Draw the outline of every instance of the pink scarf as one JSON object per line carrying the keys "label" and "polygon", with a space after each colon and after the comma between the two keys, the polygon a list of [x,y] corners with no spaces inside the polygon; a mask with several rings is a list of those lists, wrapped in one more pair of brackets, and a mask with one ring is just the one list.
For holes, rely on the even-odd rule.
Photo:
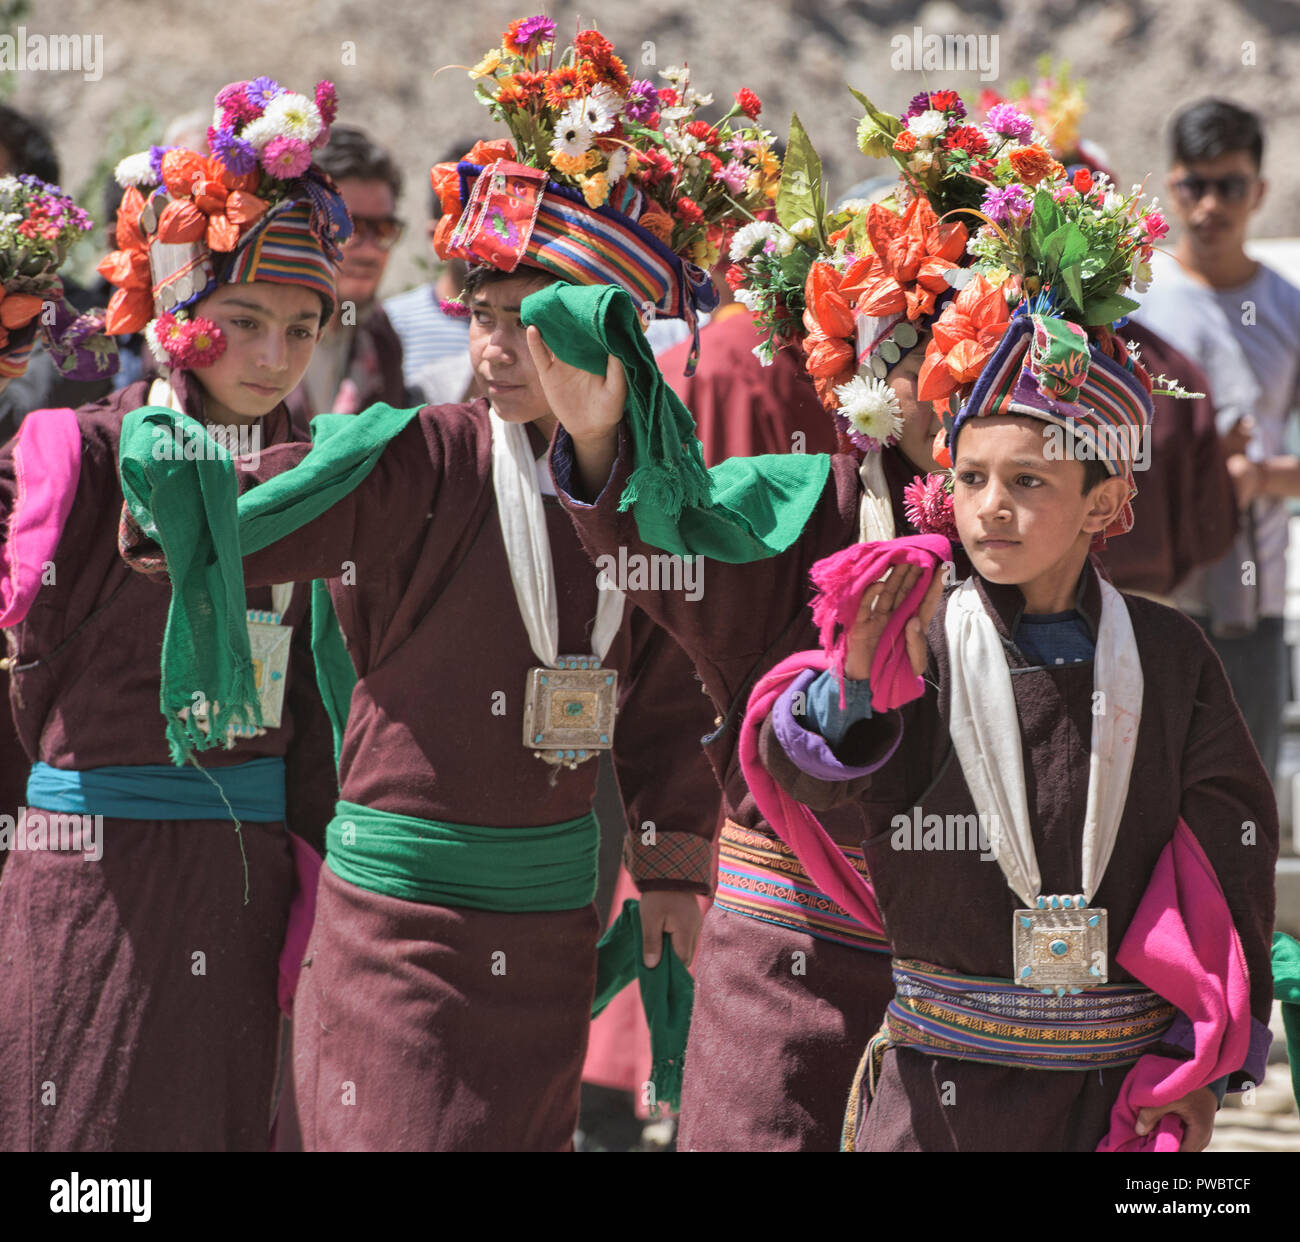
{"label": "pink scarf", "polygon": [[1129,1070],[1111,1114],[1111,1128],[1096,1150],[1106,1152],[1177,1152],[1185,1126],[1178,1116],[1167,1113],[1146,1136],[1138,1137],[1134,1128],[1139,1108],[1166,1105],[1241,1068],[1249,1050],[1251,1029],[1250,986],[1245,956],[1221,887],[1207,856],[1185,822],[1180,819],[1170,842],[1162,852],[1136,914],[1115,957],[1119,965],[1174,1006],[1191,1022],[1195,1037],[1195,1054],[1190,1062],[1150,1053],[1141,1057]]}
{"label": "pink scarf", "polygon": [[77,491],[81,460],[81,436],[75,412],[67,408],[33,410],[24,418],[14,444],[13,457],[16,493],[4,544],[0,597],[0,629],[17,625],[25,619],[42,582],[44,565],[52,562]]}
{"label": "pink scarf", "polygon": [[313,847],[294,832],[288,833],[295,866],[296,885],[290,908],[283,946],[279,959],[278,1002],[283,1014],[292,1016],[293,1001],[314,920],[317,887],[322,859]]}
{"label": "pink scarf", "polygon": [[919,564],[924,568],[921,578],[890,619],[872,662],[871,679],[873,709],[884,712],[920,696],[924,687],[922,678],[913,673],[904,640],[904,624],[918,609],[938,564],[952,556],[948,540],[929,535],[854,545],[819,562],[812,570],[813,581],[822,591],[813,606],[824,650],[792,654],[760,679],[750,697],[740,735],[739,752],[744,777],[759,810],[778,836],[794,851],[819,889],[870,931],[883,936],[883,924],[872,886],[854,869],[809,808],[789,796],[766,771],[759,757],[758,739],[762,724],[783,692],[803,671],[834,668],[841,680],[848,639],[864,591],[892,565]]}
{"label": "pink scarf", "polygon": [[870,675],[873,711],[888,711],[920,696],[923,690],[922,678],[913,671],[906,650],[904,629],[908,620],[917,612],[938,565],[951,559],[951,544],[941,536],[928,534],[850,546],[814,564],[810,576],[820,592],[812,604],[814,623],[818,626],[821,645],[841,686],[841,706],[844,702],[843,671],[849,638],[864,592],[892,566],[921,565],[922,576],[888,621],[873,659]]}

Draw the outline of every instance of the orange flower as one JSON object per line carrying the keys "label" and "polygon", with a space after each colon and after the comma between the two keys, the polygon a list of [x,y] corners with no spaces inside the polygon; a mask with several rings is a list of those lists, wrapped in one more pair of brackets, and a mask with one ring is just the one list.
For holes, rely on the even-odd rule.
{"label": "orange flower", "polygon": [[909,130],[903,130],[896,138],[893,144],[893,149],[900,152],[905,153],[911,152],[916,148],[917,142],[916,136]]}
{"label": "orange flower", "polygon": [[583,95],[592,83],[588,82],[582,71],[577,66],[564,66],[553,71],[548,75],[545,87],[546,102],[552,107],[558,110],[563,110],[569,100]]}
{"label": "orange flower", "polygon": [[205,157],[185,148],[176,148],[166,152],[162,157],[161,168],[164,185],[176,200],[188,196],[193,192],[195,185],[202,181],[215,179],[215,171]]}
{"label": "orange flower", "polygon": [[1008,327],[1010,315],[1002,288],[989,283],[982,275],[976,275],[947,307],[931,327],[932,336],[917,380],[917,395],[920,400],[932,401],[944,398],[963,385],[975,382]]}
{"label": "orange flower", "polygon": [[859,313],[877,317],[901,313],[914,322],[933,311],[936,297],[948,288],[945,273],[954,268],[969,235],[963,223],[940,222],[925,197],[914,198],[901,217],[876,203],[870,206],[866,218],[866,229],[873,251],[853,267],[853,283],[858,292],[857,307]]}
{"label": "orange flower", "polygon": [[152,285],[147,243],[139,224],[139,216],[145,205],[145,199],[136,187],[128,187],[119,206],[115,235],[119,248],[106,256],[97,266],[98,272],[116,288],[107,308],[106,327],[111,334],[131,334],[139,331],[149,322],[153,312]]}
{"label": "orange flower", "polygon": [[843,291],[843,284],[849,273],[841,274],[826,262],[813,262],[806,280],[804,326],[808,333],[801,344],[806,356],[805,367],[814,382],[817,393],[825,408],[832,411],[839,407],[833,390],[852,378],[856,366],[855,323],[852,308]]}
{"label": "orange flower", "polygon": [[26,326],[40,313],[44,300],[38,295],[11,292],[7,294],[0,286],[0,323],[6,329],[16,329]]}
{"label": "orange flower", "polygon": [[1050,175],[1056,162],[1051,155],[1040,146],[1034,145],[1012,151],[1008,157],[1017,176],[1024,184],[1033,186]]}

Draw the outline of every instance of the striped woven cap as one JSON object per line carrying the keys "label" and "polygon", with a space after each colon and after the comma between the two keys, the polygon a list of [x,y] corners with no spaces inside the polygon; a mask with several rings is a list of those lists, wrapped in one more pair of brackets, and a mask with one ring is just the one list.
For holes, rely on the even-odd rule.
{"label": "striped woven cap", "polygon": [[[607,204],[592,209],[577,191],[548,180],[538,200],[536,214],[518,261],[550,272],[573,283],[585,285],[614,284],[626,290],[639,308],[653,307],[656,317],[682,318],[693,324],[697,311],[713,309],[718,295],[707,272],[684,260],[625,213]],[[465,161],[459,165],[462,203],[468,203],[483,166]],[[485,259],[471,254],[471,261]]]}
{"label": "striped woven cap", "polygon": [[1028,363],[1034,327],[1027,314],[1016,315],[953,422],[948,444],[955,462],[957,434],[970,418],[1001,414],[1029,416],[1062,427],[1105,463],[1111,474],[1125,479],[1129,486],[1129,498],[1105,534],[1109,536],[1129,531],[1134,523],[1130,499],[1137,494],[1133,469],[1149,449],[1149,429],[1153,411],[1152,398],[1135,371],[1115,362],[1094,345],[1089,347],[1089,365],[1076,402],[1067,402],[1042,390]]}
{"label": "striped woven cap", "polygon": [[296,199],[271,209],[263,221],[242,240],[222,278],[223,283],[235,284],[259,281],[300,286],[314,290],[328,301],[329,309],[326,319],[332,315],[336,302],[336,269],[320,239],[312,227],[312,204],[305,199]]}

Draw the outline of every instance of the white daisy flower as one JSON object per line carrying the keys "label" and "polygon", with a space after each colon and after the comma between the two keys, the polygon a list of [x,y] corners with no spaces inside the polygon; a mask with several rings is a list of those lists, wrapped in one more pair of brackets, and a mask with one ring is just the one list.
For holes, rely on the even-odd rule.
{"label": "white daisy flower", "polygon": [[586,126],[574,120],[567,110],[557,126],[551,148],[553,152],[571,158],[579,158],[589,151],[593,143],[594,135]]}
{"label": "white daisy flower", "polygon": [[943,112],[934,109],[930,109],[910,118],[907,123],[907,128],[918,140],[939,138],[946,133],[948,126],[947,118]]}
{"label": "white daisy flower", "polygon": [[834,389],[840,408],[840,412],[849,422],[854,431],[883,445],[896,441],[901,435],[903,427],[898,397],[885,381],[873,377],[869,379],[860,375]]}
{"label": "white daisy flower", "polygon": [[583,122],[593,133],[602,134],[612,129],[625,101],[608,84],[599,84],[581,103]]}
{"label": "white daisy flower", "polygon": [[118,185],[124,188],[131,187],[152,186],[156,180],[151,164],[149,151],[134,153],[122,159],[114,168],[114,178]]}
{"label": "white daisy flower", "polygon": [[754,221],[737,230],[732,238],[729,251],[729,257],[734,262],[740,262],[748,258],[759,249],[763,247],[772,235],[776,226],[770,222]]}
{"label": "white daisy flower", "polygon": [[275,127],[277,136],[297,139],[309,143],[319,135],[323,125],[321,114],[314,102],[303,95],[291,92],[286,92],[275,97],[267,106],[261,119]]}

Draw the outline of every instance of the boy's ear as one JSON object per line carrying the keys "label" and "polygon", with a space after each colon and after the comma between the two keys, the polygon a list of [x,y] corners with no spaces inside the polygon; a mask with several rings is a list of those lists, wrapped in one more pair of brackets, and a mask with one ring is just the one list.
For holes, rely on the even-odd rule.
{"label": "boy's ear", "polygon": [[1106,530],[1118,515],[1129,496],[1128,482],[1121,477],[1111,476],[1094,487],[1087,497],[1088,507],[1081,530],[1091,533],[1096,533]]}

